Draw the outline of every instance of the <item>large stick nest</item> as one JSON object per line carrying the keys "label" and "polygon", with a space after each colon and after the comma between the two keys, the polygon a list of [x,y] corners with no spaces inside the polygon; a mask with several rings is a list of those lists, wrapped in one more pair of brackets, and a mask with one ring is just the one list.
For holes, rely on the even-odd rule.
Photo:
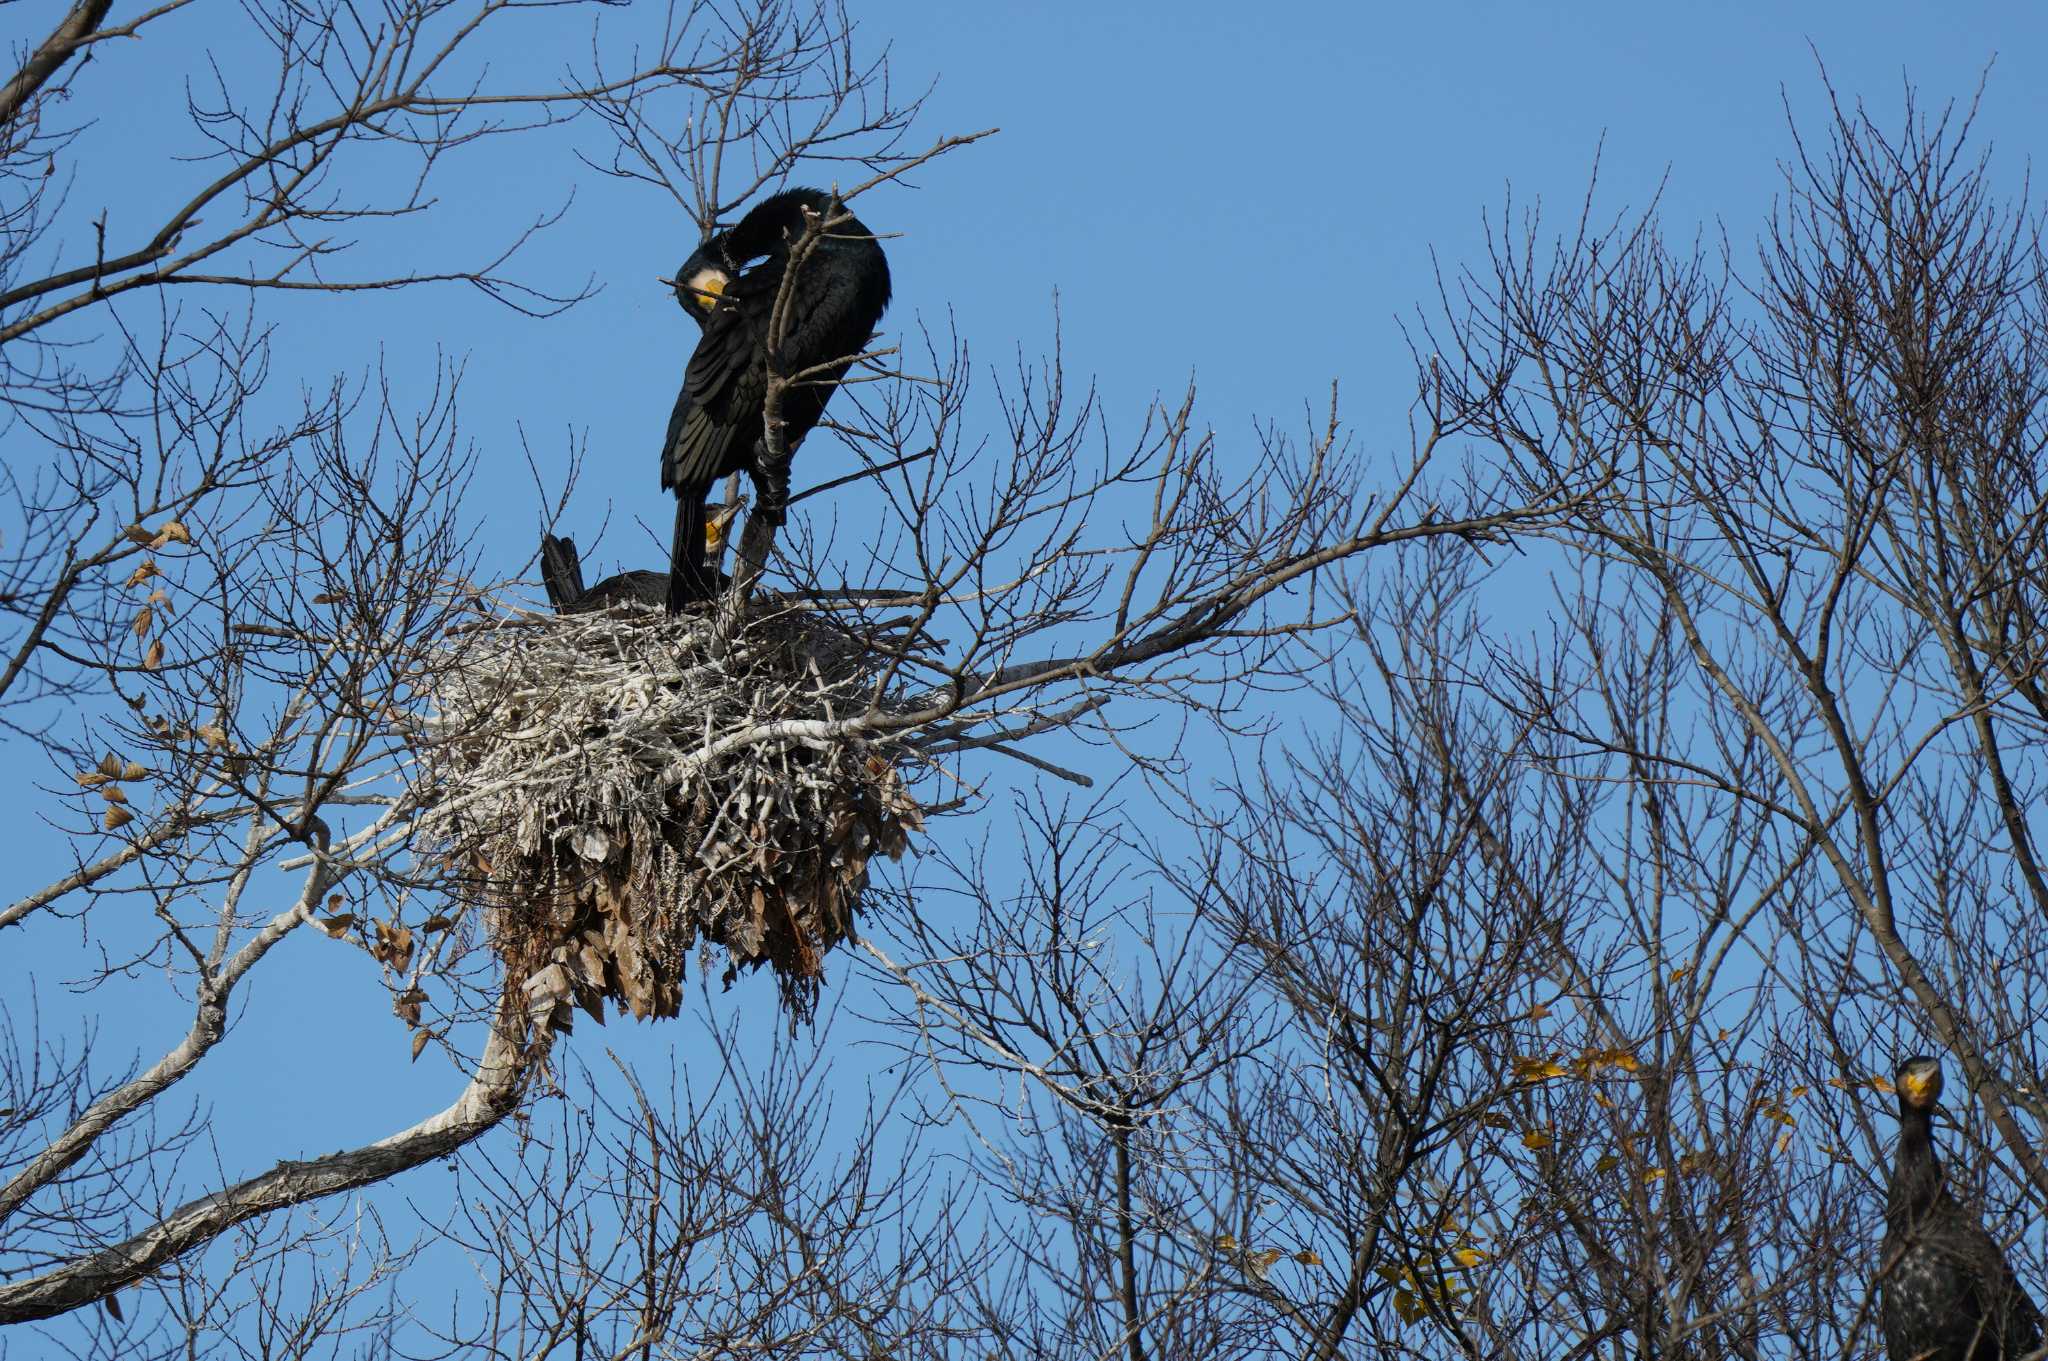
{"label": "large stick nest", "polygon": [[871,711],[876,682],[863,651],[828,619],[797,609],[757,619],[721,648],[707,623],[625,606],[604,612],[523,618],[491,626],[453,649],[434,698],[433,741],[422,764],[423,837],[458,870],[459,892],[484,909],[490,939],[508,974],[555,1029],[567,1029],[572,1002],[602,1022],[604,998],[638,1018],[675,1016],[691,948],[705,968],[722,949],[728,984],[739,970],[771,966],[791,1017],[808,1017],[818,996],[824,955],[852,934],[874,854],[899,857],[922,820],[900,769],[908,754],[889,742],[847,731],[845,720]]}

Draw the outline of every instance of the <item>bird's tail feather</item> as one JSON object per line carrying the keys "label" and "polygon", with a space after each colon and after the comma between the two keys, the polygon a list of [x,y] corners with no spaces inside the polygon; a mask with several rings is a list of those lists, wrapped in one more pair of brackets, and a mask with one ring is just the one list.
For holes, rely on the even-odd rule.
{"label": "bird's tail feather", "polygon": [[671,552],[667,607],[670,613],[676,613],[682,606],[708,598],[712,593],[705,569],[705,506],[701,496],[687,489],[682,489],[679,494]]}
{"label": "bird's tail feather", "polygon": [[544,534],[541,548],[540,567],[543,584],[549,603],[559,612],[577,602],[584,593],[578,552],[572,539]]}

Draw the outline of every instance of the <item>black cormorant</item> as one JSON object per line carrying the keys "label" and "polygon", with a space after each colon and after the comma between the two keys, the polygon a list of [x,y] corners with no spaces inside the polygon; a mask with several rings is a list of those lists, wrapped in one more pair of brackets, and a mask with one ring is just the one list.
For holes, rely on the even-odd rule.
{"label": "black cormorant", "polygon": [[756,513],[780,525],[787,502],[787,469],[763,466],[764,408],[770,371],[766,346],[792,249],[808,230],[806,211],[828,227],[799,266],[782,319],[774,372],[793,381],[781,397],[782,449],[786,455],[815,427],[840,379],[865,347],[890,299],[890,279],[884,254],[870,232],[830,193],[800,188],[780,192],[753,207],[734,228],[707,239],[676,274],[677,298],[703,328],[675,405],[662,452],[661,483],[678,497],[667,600],[669,610],[710,595],[715,587],[705,569],[704,500],[720,477],[744,469],[755,478]]}
{"label": "black cormorant", "polygon": [[1895,1077],[1901,1131],[1885,1209],[1886,1230],[1879,1258],[1880,1317],[1889,1361],[2015,1361],[2040,1346],[2042,1315],[2018,1282],[1996,1240],[1949,1192],[1931,1137],[1931,1115],[1943,1088],[1939,1060],[1921,1055],[1902,1062]]}

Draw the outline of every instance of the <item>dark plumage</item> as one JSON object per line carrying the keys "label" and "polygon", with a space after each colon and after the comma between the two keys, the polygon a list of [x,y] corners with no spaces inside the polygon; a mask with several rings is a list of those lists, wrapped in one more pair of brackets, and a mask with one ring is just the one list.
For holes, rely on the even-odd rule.
{"label": "dark plumage", "polygon": [[629,603],[655,606],[666,599],[669,574],[644,569],[618,573],[585,590],[577,547],[571,538],[543,535],[541,551],[541,577],[550,605],[563,615]]}
{"label": "dark plumage", "polygon": [[1879,1260],[1880,1317],[1889,1361],[2015,1361],[2041,1345],[2041,1314],[2017,1280],[1999,1246],[1979,1221],[1950,1195],[1931,1137],[1931,1117],[1943,1086],[1939,1060],[1925,1056],[1906,1059],[1895,1075],[1901,1132],[1885,1208],[1886,1229]]}
{"label": "dark plumage", "polygon": [[[705,241],[677,273],[677,298],[704,329],[688,364],[663,447],[660,481],[678,497],[667,601],[670,610],[707,597],[715,587],[705,569],[704,501],[716,482],[734,471],[747,470],[756,482],[756,513],[779,526],[788,500],[788,468],[764,466],[764,406],[771,370],[767,351],[773,315],[790,263],[790,250],[807,232],[806,208],[822,222],[845,210],[832,195],[811,189],[790,189],[757,204],[736,226]],[[805,375],[781,397],[782,447],[787,454],[812,430],[853,359],[864,349],[890,299],[890,281],[885,255],[864,224],[850,218],[829,229],[801,263],[790,290],[773,371],[790,378]]]}

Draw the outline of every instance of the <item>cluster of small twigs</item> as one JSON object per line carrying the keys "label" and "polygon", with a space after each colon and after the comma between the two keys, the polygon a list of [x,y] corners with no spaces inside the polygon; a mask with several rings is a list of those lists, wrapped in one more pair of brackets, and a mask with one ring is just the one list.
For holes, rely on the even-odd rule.
{"label": "cluster of small twigs", "polygon": [[922,816],[898,766],[909,754],[844,720],[869,711],[875,681],[861,648],[830,620],[806,609],[772,612],[725,641],[707,624],[628,605],[603,612],[499,619],[461,641],[439,683],[421,796],[423,836],[458,869],[463,894],[485,911],[490,942],[507,966],[506,987],[520,987],[553,1030],[567,1030],[573,1003],[602,1022],[605,997],[638,1018],[675,1016],[691,947],[708,968],[714,945],[725,950],[727,982],[741,969],[770,965],[792,1018],[807,1018],[818,995],[824,955],[851,935],[873,855],[901,856]]}

